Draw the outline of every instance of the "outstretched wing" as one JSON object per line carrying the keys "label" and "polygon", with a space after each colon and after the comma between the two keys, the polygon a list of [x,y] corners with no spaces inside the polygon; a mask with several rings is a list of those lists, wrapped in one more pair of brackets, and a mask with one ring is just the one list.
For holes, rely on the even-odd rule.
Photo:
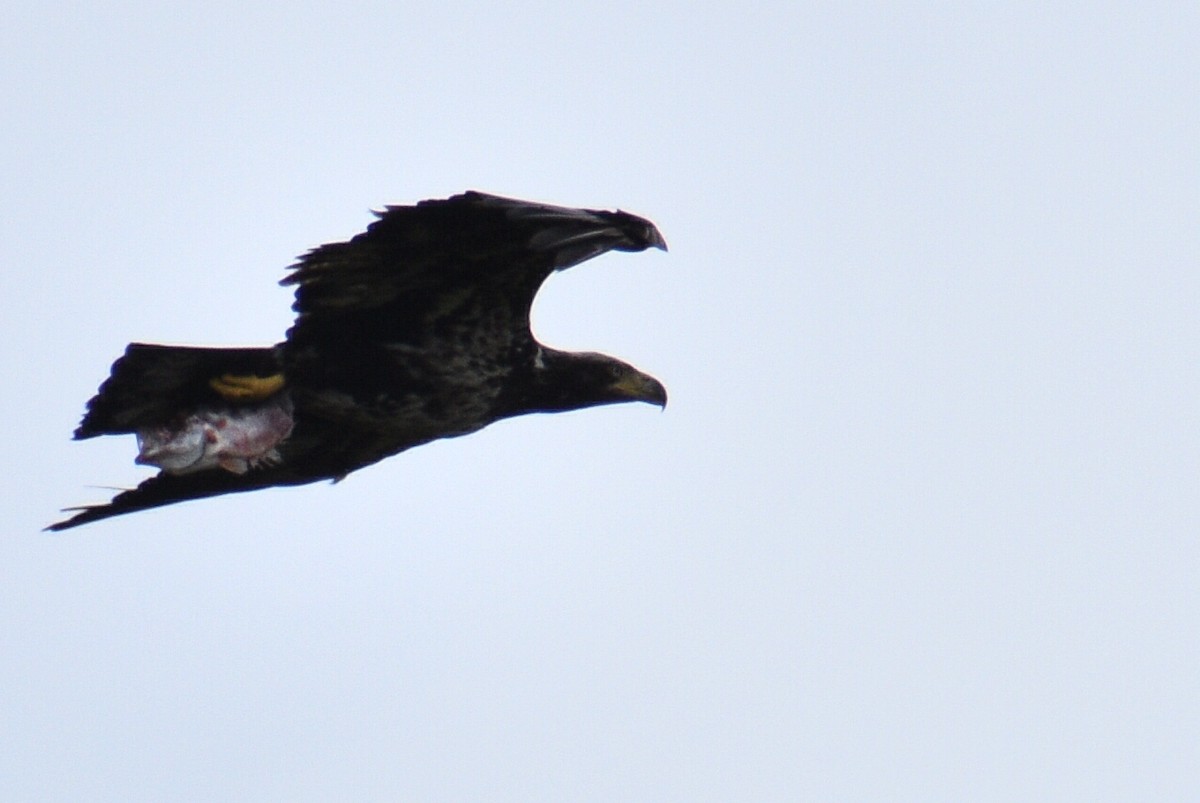
{"label": "outstretched wing", "polygon": [[553,271],[567,268],[610,250],[639,251],[651,247],[666,248],[665,242],[653,223],[625,212],[565,208],[500,197],[472,191],[448,199],[423,201],[414,206],[388,206],[367,230],[348,241],[318,247],[301,258],[283,284],[296,286],[296,322],[288,334],[289,345],[319,344],[350,339],[393,340],[428,330],[457,309],[473,307],[472,298],[481,292],[504,300],[501,310],[489,303],[493,313],[507,315],[506,326],[527,330],[529,309],[539,286]]}
{"label": "outstretched wing", "polygon": [[163,472],[141,482],[137,487],[123,491],[107,503],[69,508],[65,511],[74,514],[69,518],[44,528],[49,531],[59,531],[111,517],[179,502],[219,495],[254,490],[284,483],[266,472],[238,475],[223,471],[205,471],[184,475],[175,475]]}
{"label": "outstretched wing", "polygon": [[387,453],[377,448],[372,433],[339,427],[316,417],[301,415],[292,434],[278,446],[279,459],[256,467],[244,473],[235,473],[219,468],[180,474],[163,471],[116,495],[110,502],[66,509],[74,515],[45,529],[57,531],[119,515],[179,502],[276,486],[291,486],[341,478],[351,471],[382,459]]}

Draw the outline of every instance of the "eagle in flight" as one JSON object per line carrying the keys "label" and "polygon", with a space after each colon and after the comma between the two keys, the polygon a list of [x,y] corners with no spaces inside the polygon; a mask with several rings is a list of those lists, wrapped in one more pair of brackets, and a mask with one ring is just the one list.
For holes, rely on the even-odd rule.
{"label": "eagle in flight", "polygon": [[667,248],[655,225],[630,213],[551,206],[470,191],[447,199],[386,208],[366,230],[348,241],[319,246],[300,258],[282,284],[295,286],[295,322],[281,343],[271,347],[233,348],[130,344],[88,406],[74,438],[135,434],[139,450],[136,462],[161,469],[157,474],[103,504],[70,509],[75,515],[48,528],[60,530],[118,515],[197,498],[346,477],[351,472],[433,439],[465,435],[506,417],[634,401],[666,406],[667,394],[660,381],[615,358],[595,353],[567,353],[537,343],[530,330],[530,311],[536,292],[549,275],[606,252]]}

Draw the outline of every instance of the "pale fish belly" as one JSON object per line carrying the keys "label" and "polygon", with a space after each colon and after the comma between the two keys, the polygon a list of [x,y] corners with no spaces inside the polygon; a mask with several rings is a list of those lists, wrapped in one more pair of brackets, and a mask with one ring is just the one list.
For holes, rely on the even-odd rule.
{"label": "pale fish belly", "polygon": [[139,451],[136,463],[156,466],[171,474],[186,474],[213,468],[220,468],[240,475],[255,466],[275,464],[281,458],[276,448],[291,433],[293,426],[290,404],[284,397],[260,406],[230,410],[201,410],[187,416],[172,426],[141,429],[136,432]]}

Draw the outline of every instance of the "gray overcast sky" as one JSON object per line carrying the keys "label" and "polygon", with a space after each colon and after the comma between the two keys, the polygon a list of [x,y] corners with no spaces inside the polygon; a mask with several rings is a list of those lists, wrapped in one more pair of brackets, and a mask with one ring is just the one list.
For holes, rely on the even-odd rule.
{"label": "gray overcast sky", "polygon": [[[1198,702],[1200,302],[1200,13],[1195,4],[403,4],[16,4],[3,25],[0,234],[6,483],[0,557],[0,776],[9,800],[1182,800],[1200,787]],[[370,209],[471,188],[577,206],[623,207],[658,222],[671,253],[612,254],[548,283],[534,313],[546,343],[615,354],[664,379],[673,401],[664,414],[642,405],[513,420],[463,439],[425,446],[332,485],[263,492],[165,508],[53,536],[38,533],[64,505],[100,500],[143,476],[131,438],[70,443],[82,407],[128,340],[207,344],[270,344],[289,326],[290,293],[275,284],[297,253],[362,229]]]}

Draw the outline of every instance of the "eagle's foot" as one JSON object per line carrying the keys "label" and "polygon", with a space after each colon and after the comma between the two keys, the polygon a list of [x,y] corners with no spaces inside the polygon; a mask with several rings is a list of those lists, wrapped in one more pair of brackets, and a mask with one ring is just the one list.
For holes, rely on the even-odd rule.
{"label": "eagle's foot", "polygon": [[261,377],[253,375],[243,375],[225,374],[209,381],[209,386],[224,398],[233,402],[262,401],[279,392],[286,382],[282,373],[266,377]]}

